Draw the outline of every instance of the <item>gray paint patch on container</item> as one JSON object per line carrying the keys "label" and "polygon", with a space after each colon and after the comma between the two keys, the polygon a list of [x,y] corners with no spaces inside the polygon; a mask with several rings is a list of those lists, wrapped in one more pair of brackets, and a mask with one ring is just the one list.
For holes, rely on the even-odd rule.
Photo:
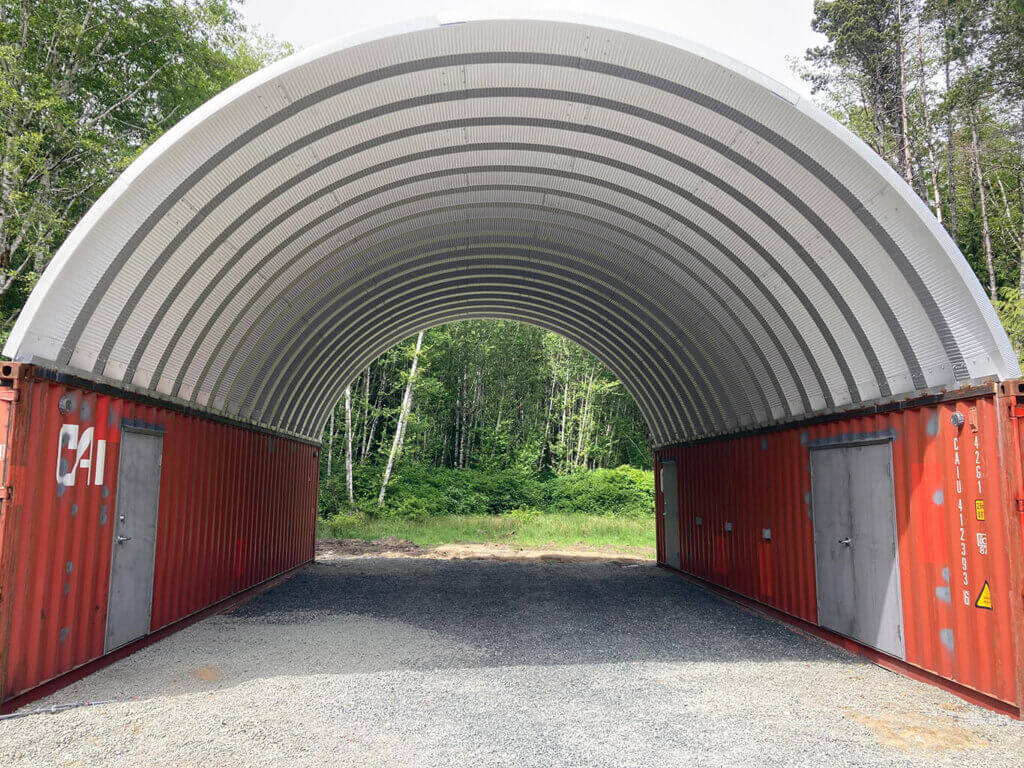
{"label": "gray paint patch on container", "polygon": [[104,500],[105,499],[109,496],[109,490],[108,486],[104,485],[103,484],[101,492],[101,496]]}
{"label": "gray paint patch on container", "polygon": [[69,581],[64,583],[63,591],[65,596],[69,595],[70,589],[70,585]]}
{"label": "gray paint patch on container", "polygon": [[90,420],[91,414],[91,410],[88,403],[87,399],[83,398],[80,407],[80,413],[82,421],[86,421]]}
{"label": "gray paint patch on container", "polygon": [[69,629],[65,627],[60,630],[59,638],[59,642],[63,644],[69,634]]}
{"label": "gray paint patch on container", "polygon": [[936,597],[947,604],[951,604],[951,590],[949,586],[941,586],[935,588]]}
{"label": "gray paint patch on container", "polygon": [[948,566],[943,568],[941,574],[942,574],[942,578],[947,582],[949,582],[950,574]]}
{"label": "gray paint patch on container", "polygon": [[942,505],[944,501],[944,493],[942,489],[937,489],[933,495],[933,502],[937,505]]}
{"label": "gray paint patch on container", "polygon": [[108,408],[108,413],[107,422],[108,426],[113,426],[115,422],[115,414],[113,408]]}
{"label": "gray paint patch on container", "polygon": [[78,512],[78,505],[77,503],[73,503],[71,507],[71,514],[72,516],[76,516]]}
{"label": "gray paint patch on container", "polygon": [[106,505],[102,505],[100,513],[100,525],[103,526],[107,523],[107,509]]}
{"label": "gray paint patch on container", "polygon": [[72,573],[73,568],[73,564],[72,561],[67,561],[66,566],[66,571],[68,574]]}
{"label": "gray paint patch on container", "polygon": [[939,431],[939,417],[937,412],[934,412],[929,418],[926,425],[926,429],[927,435],[933,437],[937,435]]}
{"label": "gray paint patch on container", "polygon": [[762,451],[767,451],[768,449],[768,442],[766,437],[761,437],[760,442],[760,446]]}
{"label": "gray paint patch on container", "polygon": [[954,652],[954,633],[952,628],[942,628],[939,633],[939,637],[941,642],[950,652]]}
{"label": "gray paint patch on container", "polygon": [[[66,458],[67,457],[60,456],[58,463],[58,470],[61,477],[69,473],[70,467]],[[66,491],[66,486],[58,478],[57,485],[57,493],[58,499],[62,497]],[[66,448],[68,440],[68,436],[66,432],[61,438],[61,445],[62,449]]]}

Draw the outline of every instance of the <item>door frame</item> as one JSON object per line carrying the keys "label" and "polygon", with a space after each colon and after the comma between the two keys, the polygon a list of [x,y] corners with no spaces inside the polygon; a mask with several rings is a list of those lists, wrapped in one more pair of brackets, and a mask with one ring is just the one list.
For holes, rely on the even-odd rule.
{"label": "door frame", "polygon": [[[816,625],[821,628],[897,659],[906,660],[906,638],[902,596],[902,579],[899,545],[900,541],[895,494],[895,470],[893,456],[893,443],[896,438],[895,432],[889,431],[859,436],[837,436],[809,442],[808,461],[808,472],[810,479],[812,538],[812,546],[814,554]],[[821,624],[821,597],[819,589],[819,564],[815,525],[813,452],[818,451],[886,444],[889,448],[889,463],[892,505],[892,524],[894,547],[894,562],[897,579],[896,599],[899,622],[899,633],[902,653],[898,655],[882,650],[860,638],[850,636]]]}
{"label": "door frame", "polygon": [[[676,570],[681,570],[681,559],[682,553],[681,540],[682,534],[679,483],[679,462],[674,458],[658,458],[659,483],[662,499],[662,525],[664,536],[664,548],[665,564]],[[668,517],[666,505],[664,468],[666,464],[673,464],[675,479],[675,492],[676,506],[675,515],[676,539],[675,543],[676,563],[669,562],[669,541],[667,521]]]}
{"label": "door frame", "polygon": [[[154,424],[135,419],[122,418],[119,425],[119,438],[117,458],[117,469],[115,493],[115,502],[112,519],[111,546],[111,553],[108,569],[108,589],[106,611],[104,626],[104,653],[109,653],[114,651],[151,634],[153,595],[155,585],[156,549],[159,534],[160,496],[162,484],[163,453],[165,430],[162,425]],[[148,612],[147,631],[139,637],[113,648],[107,648],[111,613],[110,609],[114,586],[113,571],[117,548],[118,522],[119,518],[118,511],[122,499],[120,486],[122,463],[122,453],[125,433],[161,437],[160,468],[156,493],[156,508],[153,528],[154,546]]]}

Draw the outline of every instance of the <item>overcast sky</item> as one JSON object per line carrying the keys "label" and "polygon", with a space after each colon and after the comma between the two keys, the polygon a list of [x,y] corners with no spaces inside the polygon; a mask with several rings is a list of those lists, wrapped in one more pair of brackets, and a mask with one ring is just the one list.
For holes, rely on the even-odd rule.
{"label": "overcast sky", "polygon": [[247,18],[264,32],[303,48],[354,32],[425,16],[438,16],[445,21],[478,18],[528,18],[538,8],[623,19],[633,23],[667,31],[720,51],[769,75],[806,95],[809,87],[792,74],[786,56],[800,57],[807,47],[818,44],[820,39],[810,28],[813,0],[558,0],[548,3],[487,0],[470,4],[427,0],[370,0],[358,3],[342,0],[247,0],[244,11]]}

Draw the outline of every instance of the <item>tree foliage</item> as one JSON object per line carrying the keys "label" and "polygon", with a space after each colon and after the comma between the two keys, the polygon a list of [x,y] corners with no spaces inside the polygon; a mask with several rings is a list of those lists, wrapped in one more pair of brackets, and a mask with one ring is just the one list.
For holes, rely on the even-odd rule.
{"label": "tree foliage", "polygon": [[[648,468],[652,460],[644,423],[634,401],[614,375],[590,354],[564,338],[532,326],[502,320],[474,320],[435,327],[425,333],[403,436],[391,507],[407,505],[402,492],[424,467],[476,471],[497,478],[487,492],[501,508],[534,505],[528,493],[506,493],[499,487],[503,481],[520,488],[524,477],[549,477],[623,465]],[[351,413],[355,495],[362,508],[378,495],[382,470],[392,453],[406,395],[415,348],[414,336],[379,357],[351,383]],[[323,470],[329,484],[339,484],[326,469],[343,466],[346,436],[335,426],[346,423],[343,399],[324,432]],[[491,503],[473,495],[481,493],[479,482],[456,499],[447,491],[435,494],[422,482],[417,485],[435,500],[444,496],[447,512],[474,514]]]}
{"label": "tree foliage", "polygon": [[166,129],[220,91],[284,53],[287,48],[252,33],[242,22],[234,0],[0,0],[0,316],[4,338],[32,286],[72,227],[119,173]]}
{"label": "tree foliage", "polygon": [[826,36],[825,44],[807,51],[801,71],[829,112],[855,132],[913,186],[957,243],[993,301],[1020,355],[1023,347],[1024,251],[1024,2],[1014,0],[816,0],[813,27]]}

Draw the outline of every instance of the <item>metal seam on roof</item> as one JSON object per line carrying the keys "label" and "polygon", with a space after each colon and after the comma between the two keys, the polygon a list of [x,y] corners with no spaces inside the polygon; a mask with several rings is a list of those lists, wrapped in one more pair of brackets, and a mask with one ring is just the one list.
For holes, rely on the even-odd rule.
{"label": "metal seam on roof", "polygon": [[[411,201],[423,199],[434,199],[471,192],[475,192],[483,189],[501,191],[522,189],[544,193],[550,196],[574,199],[615,213],[624,217],[629,217],[656,232],[696,260],[717,276],[719,280],[730,287],[732,293],[749,311],[754,319],[761,321],[761,329],[771,340],[773,347],[782,359],[801,399],[804,412],[811,412],[811,408],[807,394],[796,368],[796,364],[792,358],[790,352],[780,340],[771,323],[766,321],[749,298],[714,263],[707,259],[698,251],[669,233],[636,214],[615,207],[608,203],[581,195],[538,187],[529,187],[509,185],[476,185],[471,187],[449,189],[434,193],[422,193],[411,198],[405,198],[388,205],[374,209],[351,220],[318,239],[318,244],[351,226],[353,222],[402,206]],[[233,328],[259,300],[262,291],[266,289],[296,260],[314,246],[308,246],[294,256],[260,287],[256,294],[246,302],[245,306],[231,322],[231,327],[223,333],[218,345],[230,334]],[[263,313],[270,312],[273,303],[301,281],[312,279],[303,272],[299,272],[278,294],[278,298],[273,299],[266,304]],[[827,404],[831,405],[831,399],[819,370],[815,372],[821,384]],[[173,345],[167,348],[154,376],[159,374],[167,360]],[[808,364],[813,366],[815,361],[804,344],[805,357]],[[778,306],[778,317],[785,322],[790,319]],[[803,344],[803,340],[794,330],[793,339],[799,345]],[[223,305],[211,315],[211,320],[220,315]],[[334,251],[322,257],[330,260],[338,251]],[[684,271],[692,271],[685,264],[679,264]],[[775,299],[769,293],[764,297],[771,302]],[[252,324],[259,327],[260,322],[258,317]],[[183,363],[183,368],[187,368],[190,357]],[[208,324],[200,334],[204,338]],[[178,390],[172,390],[172,395],[176,395]],[[194,351],[196,346],[192,346],[189,351]],[[216,356],[216,349],[210,359]],[[201,378],[205,378],[205,370]]]}
{"label": "metal seam on roof", "polygon": [[[709,408],[706,402],[707,397],[719,398],[718,391],[700,386],[698,380],[690,377],[689,369],[684,367],[689,379],[683,392],[676,398],[672,397],[670,387],[660,394],[662,398],[667,398],[666,407],[671,409],[675,407],[673,399],[687,399],[695,395],[705,400],[705,415],[703,421],[715,421],[714,411]],[[620,334],[622,338],[631,340],[633,352],[650,348],[650,368],[655,371],[655,364],[659,357],[658,348],[649,340],[655,335],[651,332],[659,320],[652,318],[646,323],[640,323],[643,327],[641,332]],[[376,304],[360,305],[357,298],[362,294],[356,292],[357,285],[350,293],[339,296],[336,304],[341,304],[344,299],[350,299],[343,305],[359,310],[372,311]],[[409,260],[410,266],[418,266],[420,272],[427,275],[437,273],[445,267],[436,264],[436,257],[432,259]],[[610,305],[619,307],[624,317],[628,314],[628,304],[619,304],[613,297],[613,293],[604,293],[605,300],[604,304],[593,303],[595,307],[603,307],[606,314]],[[500,252],[507,257],[520,256],[525,262],[534,251],[527,251],[506,247]],[[271,383],[268,378],[267,369],[263,368],[252,377],[256,385]],[[558,269],[557,265],[547,264],[542,267],[547,276],[546,281],[549,286],[553,284],[554,274]],[[669,370],[676,370],[669,366],[671,353],[661,350],[661,369],[663,373]],[[602,313],[597,311],[592,316],[594,322],[616,325],[619,320],[602,317]],[[695,364],[695,371],[699,373],[701,368],[698,362],[694,360],[688,347],[684,346],[678,349]],[[459,251],[460,261],[479,254],[476,250],[464,249]],[[420,290],[426,293],[426,288],[413,284],[414,288],[404,287],[405,291]],[[288,366],[290,361],[279,360],[274,362],[280,366]],[[279,390],[282,386],[285,378],[281,377],[275,383]],[[636,312],[644,312],[648,308],[644,306],[636,306]],[[236,378],[234,383],[235,387],[244,385],[240,378]],[[372,275],[365,280],[373,282],[380,276]],[[656,386],[665,386],[664,382],[655,378]],[[478,251],[483,254],[495,251],[491,248]],[[732,392],[723,391],[723,395],[728,398],[732,398]],[[524,272],[522,278],[524,282],[531,277]],[[298,349],[289,350],[293,356],[298,353]],[[320,326],[319,331],[326,332],[330,330]],[[305,369],[298,369],[300,373],[304,373]],[[580,293],[580,301],[585,296]],[[702,379],[707,382],[706,374]],[[677,357],[676,363],[682,363]],[[627,331],[630,326],[623,326]]]}
{"label": "metal seam on roof", "polygon": [[[440,212],[452,209],[449,207],[435,209],[422,213],[417,213],[391,220],[391,226],[410,220],[420,219],[425,215],[435,215]],[[585,222],[589,222],[598,227],[605,227],[609,229],[615,229],[612,225],[591,217],[576,214],[575,218],[578,218]],[[720,297],[716,297],[726,313],[738,326],[742,325],[726,302]],[[533,206],[525,204],[506,204],[501,207],[512,209],[524,209],[533,208],[535,213],[544,209],[539,206]],[[472,203],[455,206],[453,210],[467,210],[484,205],[494,206],[490,203]],[[542,222],[550,226],[555,226],[561,228],[568,228],[568,225],[555,222]],[[460,226],[469,220],[482,222],[488,220],[478,217],[459,221]],[[639,240],[653,252],[657,251],[665,254],[654,246]],[[525,221],[534,221],[541,222],[541,219],[534,219],[524,216],[519,218]],[[685,295],[691,293],[684,284],[679,288]],[[690,273],[690,270],[685,265],[677,263],[674,265]],[[389,240],[392,244],[389,248],[397,248],[397,241]],[[691,271],[690,275],[698,284],[703,285],[696,278]],[[543,243],[554,243],[549,239],[544,239]],[[379,231],[386,228],[384,224],[376,230]],[[357,240],[367,236],[364,232]],[[443,223],[438,226],[448,226]],[[652,269],[656,265],[651,264]],[[475,239],[474,244],[479,240]],[[710,294],[713,298],[715,294]]]}
{"label": "metal seam on roof", "polygon": [[[530,118],[512,118],[499,117],[483,119],[454,119],[431,125],[421,125],[405,129],[397,134],[408,134],[447,129],[464,125],[505,124],[558,126],[570,130],[580,127],[582,132],[605,136],[643,149],[683,167],[713,183],[717,183],[771,226],[801,255],[809,266],[817,264],[813,258],[773,219],[770,215],[733,187],[709,174],[700,167],[670,152],[621,134],[592,127],[578,126],[564,121]],[[701,135],[701,140],[724,156],[728,156],[783,197],[815,224],[848,265],[857,273],[861,283],[871,294],[876,306],[885,313],[889,306],[881,300],[881,294],[853,255],[809,208],[777,182],[758,173],[756,169],[712,137]],[[94,371],[99,372],[109,356],[110,349],[140,298],[152,280],[154,272],[163,262],[150,267],[148,277],[138,282],[132,297],[122,310],[100,353]],[[923,386],[924,381],[913,350],[894,316],[889,312],[885,319],[910,367],[916,385]],[[853,312],[844,310],[856,333],[863,349],[868,351],[876,379],[885,394],[885,377],[880,365],[871,355],[872,349],[867,335],[857,327]],[[361,145],[346,149],[341,156],[351,156],[367,148],[392,141],[395,135],[373,138]],[[224,231],[204,250],[204,254],[211,254],[238,224],[240,220],[251,216],[253,206]],[[173,301],[190,274],[186,271],[180,283],[170,293],[150,326],[164,315],[169,302]],[[486,90],[490,92],[523,92],[532,97],[551,98],[550,94],[542,95],[541,89],[504,88]],[[127,369],[126,378],[131,378],[150,332],[146,333]],[[321,168],[338,161],[336,157],[327,157],[305,170],[299,176],[308,177]],[[178,241],[177,237],[164,251],[164,259],[170,259]],[[615,102],[605,99],[592,98],[582,101],[591,104],[600,102],[606,107]],[[840,292],[834,289],[830,291],[833,299],[841,306],[845,303]],[[638,114],[646,112],[629,105],[617,104],[618,108]],[[264,195],[264,201],[281,195],[281,186]],[[820,269],[816,275],[823,285],[829,286],[828,278]],[[578,156],[589,154],[576,150],[562,150]],[[439,95],[449,98],[462,98],[460,91],[458,96],[448,93]],[[658,117],[647,112],[642,119],[654,120]],[[236,183],[244,181],[254,171],[239,178]],[[677,124],[676,131],[687,130],[685,126]],[[579,95],[562,93],[562,97],[567,98]],[[183,238],[189,232],[185,231],[178,237]],[[289,184],[295,183],[295,179],[290,179]]]}
{"label": "metal seam on roof", "polygon": [[[99,372],[109,353],[109,347],[118,336],[121,328],[126,321],[125,314],[133,309],[138,302],[140,292],[146,288],[152,279],[152,267],[147,278],[139,281],[131,300],[126,304],[106,341],[98,359],[94,372]],[[333,126],[354,122],[359,122],[379,113],[396,109],[412,109],[415,105],[435,98],[460,99],[464,98],[464,91],[460,91],[452,93],[436,94],[429,96],[419,96],[401,103],[396,107],[392,105],[385,105],[348,118]],[[706,106],[712,104],[723,112],[729,110],[726,106],[701,94],[694,94],[687,89],[679,91],[662,82],[657,83],[663,90],[680,95],[684,95],[696,103]],[[216,205],[222,199],[228,196],[233,187],[243,182],[249,177],[258,173],[259,166],[245,174],[219,193],[203,210]],[[205,218],[206,212],[197,212],[201,214],[194,219],[188,225],[163,252],[168,255],[190,232],[193,226],[198,226],[196,219]],[[266,162],[272,165],[279,157],[304,147],[308,141],[308,137],[303,137],[276,153],[271,163],[269,157]],[[740,114],[733,114],[732,119],[739,124],[761,135],[766,135],[759,124]],[[526,91],[529,96],[542,97],[543,89],[504,88],[505,89],[485,89],[493,95],[498,95],[498,91],[506,91],[510,93],[517,91]],[[587,98],[582,94],[576,94],[562,91],[559,97],[564,99],[579,98],[586,104]],[[302,111],[296,107],[297,102],[293,102],[279,113],[289,115]],[[388,140],[387,137],[378,137],[363,143],[371,145]],[[904,342],[902,346],[905,357],[909,354],[912,358],[913,353],[908,344]],[[709,146],[720,144],[710,137],[705,136],[704,141]],[[315,172],[316,166],[324,163],[320,162],[303,172],[309,174]],[[561,60],[561,66],[569,66],[565,62],[565,57],[558,56],[551,60]],[[649,112],[644,119],[651,120],[660,117]],[[357,147],[353,147],[346,154],[353,154],[362,150]],[[637,79],[643,81],[642,73],[631,72]],[[619,107],[625,110],[636,109],[621,103]],[[401,132],[415,132],[421,129],[414,127]],[[880,370],[876,363],[873,367],[877,378]],[[864,209],[859,201],[854,200],[851,205],[856,204],[858,208]],[[574,65],[583,68],[580,61],[573,59]],[[860,338],[862,345],[868,341],[865,335]],[[533,54],[530,58],[539,61],[539,55]],[[616,74],[623,77],[623,72],[616,68]],[[656,148],[648,148],[648,151],[658,152]],[[726,150],[720,147],[718,151],[725,154]],[[808,164],[816,165],[809,157]],[[894,333],[898,333],[891,324],[890,328]],[[366,78],[358,78],[361,85]],[[694,172],[700,172],[699,167],[694,167]],[[708,176],[708,180],[714,183],[715,179]],[[680,128],[687,130],[686,126],[678,124]],[[832,190],[838,194],[841,191],[837,188]],[[650,80],[648,84],[656,82],[656,80]],[[601,101],[612,103],[610,99]],[[95,302],[99,301],[101,297],[96,297]],[[304,109],[312,104],[305,104]],[[332,89],[328,88],[322,91],[329,91]],[[269,167],[262,163],[261,167]],[[780,193],[781,188],[775,190]],[[854,261],[851,257],[850,265]],[[450,121],[454,124],[458,121]],[[780,141],[782,137],[777,137]]]}
{"label": "metal seam on roof", "polygon": [[675,442],[980,380],[1021,374],[1010,345],[970,268],[912,190],[864,145],[816,108],[745,66],[657,31],[643,34],[561,20],[473,22],[442,28],[415,21],[395,37],[367,34],[298,54],[228,89],[163,136],[112,185],[60,248],[14,328],[4,352],[20,360],[53,360],[61,370],[140,390],[283,431],[314,437],[354,364],[395,342],[415,318],[430,323],[491,312],[555,329],[595,351],[631,387],[657,443]]}

